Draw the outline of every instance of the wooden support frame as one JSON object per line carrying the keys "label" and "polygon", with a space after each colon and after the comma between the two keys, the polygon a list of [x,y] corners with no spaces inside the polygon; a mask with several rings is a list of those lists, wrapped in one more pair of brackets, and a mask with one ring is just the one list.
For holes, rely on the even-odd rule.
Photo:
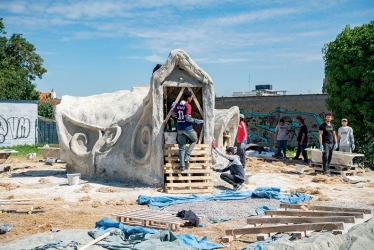
{"label": "wooden support frame", "polygon": [[263,218],[265,217],[255,218],[248,218],[247,221],[248,224],[252,224],[256,225],[261,224],[267,224],[282,223],[286,224],[287,223],[310,223],[331,222],[338,222],[351,223],[355,223],[355,217],[353,216],[328,216],[324,217],[269,217]]}
{"label": "wooden support frame", "polygon": [[312,205],[304,204],[306,205],[294,204],[280,204],[280,208],[289,209],[301,209],[302,205],[303,206],[311,210],[333,211],[338,212],[358,212],[366,214],[372,214],[372,210],[370,209],[351,208],[343,207],[328,206]]}
{"label": "wooden support frame", "polygon": [[263,233],[282,232],[304,231],[317,230],[325,230],[344,229],[344,224],[341,222],[329,222],[325,223],[308,223],[304,224],[286,225],[282,225],[262,227],[245,228],[229,229],[225,230],[226,235],[247,234],[259,234]]}
{"label": "wooden support frame", "polygon": [[[172,112],[172,109],[170,109],[163,123],[164,128],[165,127],[167,122],[171,116]],[[178,102],[182,95],[186,87],[182,87],[182,88],[179,93],[175,101],[176,102]]]}
{"label": "wooden support frame", "polygon": [[286,216],[308,216],[312,217],[327,216],[353,216],[356,218],[364,218],[364,214],[360,212],[336,212],[316,211],[283,211],[275,210],[277,211],[271,210],[267,210],[266,212],[265,210],[265,215],[269,215]]}

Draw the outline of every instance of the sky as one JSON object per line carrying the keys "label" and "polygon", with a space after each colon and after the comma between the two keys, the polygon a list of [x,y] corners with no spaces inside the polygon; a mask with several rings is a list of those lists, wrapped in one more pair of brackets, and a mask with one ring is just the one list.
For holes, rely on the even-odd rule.
{"label": "sky", "polygon": [[48,71],[42,78],[35,81],[39,92],[49,92],[53,87],[59,99],[64,95],[87,96],[124,90],[128,90],[137,85],[149,85],[153,68],[159,63],[164,64],[171,50],[182,49],[205,71],[211,76],[216,96],[232,96],[233,92],[247,91],[255,89],[255,85],[270,84],[276,90],[288,90],[287,94],[310,94],[321,93],[324,75],[323,46],[336,38],[348,24],[352,27],[359,26],[374,20],[374,1],[370,0],[223,0],[139,0],[73,1],[45,0],[36,1],[0,0],[0,12],[8,39],[12,33],[20,33],[36,47],[36,51],[44,60],[44,66]]}

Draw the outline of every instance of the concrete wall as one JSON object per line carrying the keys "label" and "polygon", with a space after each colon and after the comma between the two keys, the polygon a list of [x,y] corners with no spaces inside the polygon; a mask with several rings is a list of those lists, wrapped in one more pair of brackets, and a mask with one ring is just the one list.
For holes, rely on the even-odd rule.
{"label": "concrete wall", "polygon": [[36,140],[36,122],[38,118],[38,106],[37,101],[21,100],[0,100],[0,147],[7,147],[26,144],[30,145],[35,144]]}
{"label": "concrete wall", "polygon": [[327,94],[314,94],[312,95],[292,95],[270,96],[238,97],[226,97],[216,98],[215,105],[215,109],[222,109],[229,108],[233,106],[238,106],[240,110],[245,116],[245,120],[248,127],[248,143],[255,143],[267,146],[273,146],[275,142],[273,139],[276,125],[282,117],[285,121],[293,130],[289,135],[289,139],[288,144],[292,146],[296,146],[296,138],[300,128],[295,118],[299,115],[304,119],[309,131],[308,135],[309,145],[318,144],[318,127],[323,121],[324,114],[328,111],[325,104]]}

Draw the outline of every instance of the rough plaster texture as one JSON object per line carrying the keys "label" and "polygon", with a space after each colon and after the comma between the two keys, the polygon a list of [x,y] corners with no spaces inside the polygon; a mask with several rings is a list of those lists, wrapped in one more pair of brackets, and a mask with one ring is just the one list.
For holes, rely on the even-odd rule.
{"label": "rough plaster texture", "polygon": [[38,112],[37,101],[25,100],[0,100],[0,147],[8,147],[18,145],[23,145],[25,144],[32,145],[36,143],[36,124],[38,117]]}
{"label": "rough plaster texture", "polygon": [[[69,173],[78,172],[87,177],[102,177],[131,180],[156,186],[163,185],[164,177],[163,171],[164,93],[168,87],[202,87],[200,104],[203,110],[204,128],[203,132],[204,138],[203,143],[211,143],[214,135],[214,97],[213,82],[209,75],[196,65],[183,50],[173,50],[162,67],[152,74],[150,87],[134,88],[130,91],[120,91],[113,93],[82,97],[63,96],[61,102],[56,108],[55,112],[62,160],[66,161]],[[237,122],[239,111],[235,108],[227,111],[229,117],[224,119],[224,111],[220,112],[219,121],[229,126],[230,133],[236,134],[236,127],[231,124]],[[218,135],[225,127],[220,125]]]}

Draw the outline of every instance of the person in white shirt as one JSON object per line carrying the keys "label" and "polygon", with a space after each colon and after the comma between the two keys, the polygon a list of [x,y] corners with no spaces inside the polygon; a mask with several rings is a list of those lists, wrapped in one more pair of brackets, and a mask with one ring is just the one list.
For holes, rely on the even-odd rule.
{"label": "person in white shirt", "polygon": [[355,148],[354,140],[353,129],[349,126],[348,125],[348,120],[345,118],[344,117],[341,121],[342,127],[341,126],[338,130],[338,143],[339,151],[343,152],[347,152],[351,153]]}

